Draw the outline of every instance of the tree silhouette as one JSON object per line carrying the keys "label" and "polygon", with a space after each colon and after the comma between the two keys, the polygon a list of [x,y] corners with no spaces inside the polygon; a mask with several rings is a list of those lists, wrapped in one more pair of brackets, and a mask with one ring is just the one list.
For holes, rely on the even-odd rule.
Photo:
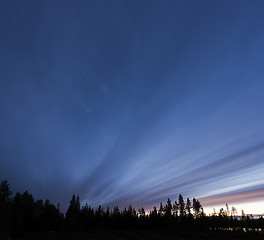
{"label": "tree silhouette", "polygon": [[11,197],[12,193],[10,189],[9,184],[7,180],[3,180],[1,183],[0,188],[0,235],[1,233],[3,234],[9,231],[10,227],[10,223],[11,219],[10,216],[11,208],[10,210],[11,201]]}
{"label": "tree silhouette", "polygon": [[168,217],[170,217],[172,212],[172,206],[171,201],[168,197],[167,203],[165,207],[165,215]]}
{"label": "tree silhouette", "polygon": [[99,206],[95,213],[95,217],[98,219],[100,219],[102,215],[103,211],[101,205],[99,205]]}
{"label": "tree silhouette", "polygon": [[79,219],[79,227],[82,231],[86,231],[92,229],[94,226],[94,210],[86,203],[82,208],[80,212]]}
{"label": "tree silhouette", "polygon": [[163,216],[164,212],[163,204],[161,203],[160,202],[159,215],[162,216]]}
{"label": "tree silhouette", "polygon": [[43,211],[39,215],[39,219],[42,224],[41,226],[42,230],[50,231],[54,230],[54,231],[60,228],[62,224],[63,218],[59,211],[59,209],[55,207],[55,205],[50,202],[51,201],[47,199],[44,204],[43,209]]}
{"label": "tree silhouette", "polygon": [[189,198],[187,198],[186,206],[186,210],[189,218],[190,217],[192,216],[191,211],[191,206],[192,208],[191,203],[191,202]]}
{"label": "tree silhouette", "polygon": [[185,206],[184,200],[181,194],[179,194],[178,203],[179,203],[180,217],[184,217],[186,215]]}
{"label": "tree silhouette", "polygon": [[139,217],[145,217],[145,210],[142,206],[139,210],[138,208]]}
{"label": "tree silhouette", "polygon": [[150,212],[150,217],[154,217],[154,218],[158,216],[158,212],[156,207],[154,206],[153,210]]}
{"label": "tree silhouette", "polygon": [[226,202],[226,215],[229,216],[230,216],[230,210],[228,204]]}
{"label": "tree silhouette", "polygon": [[173,214],[175,217],[179,217],[178,216],[179,205],[176,200],[173,205]]}
{"label": "tree silhouette", "polygon": [[65,222],[66,220],[66,227],[72,231],[73,231],[77,230],[78,226],[78,220],[80,213],[80,201],[79,196],[75,197],[75,194],[74,194],[71,199],[69,207],[66,213]]}
{"label": "tree silhouette", "polygon": [[223,209],[225,208],[220,208],[219,213],[219,217],[226,217],[227,215],[225,210]]}
{"label": "tree silhouette", "polygon": [[196,200],[194,197],[193,200],[193,208],[195,215],[195,217],[199,217],[202,213],[202,206],[199,201],[200,200]]}
{"label": "tree silhouette", "polygon": [[231,216],[234,217],[235,217],[235,216],[237,213],[237,209],[236,208],[232,206],[231,211]]}
{"label": "tree silhouette", "polygon": [[[18,193],[17,192],[13,200],[12,209],[12,223],[14,230],[18,232],[31,231],[32,229],[36,229],[36,226],[38,222],[37,220],[39,212],[37,212],[36,205],[33,196],[26,191],[22,194]],[[38,208],[41,212],[41,208],[42,206]]]}
{"label": "tree silhouette", "polygon": [[[227,204],[225,209],[221,208],[218,215],[215,213],[209,216],[205,216],[201,203],[197,199],[193,198],[192,204],[188,197],[185,204],[182,194],[179,194],[178,203],[176,200],[173,205],[169,198],[164,206],[160,202],[159,212],[155,206],[148,216],[143,207],[139,208],[138,212],[130,205],[120,212],[118,205],[114,207],[112,212],[108,206],[106,212],[100,204],[95,210],[86,204],[81,207],[79,196],[73,195],[66,213],[65,217],[61,214],[59,204],[56,208],[48,199],[44,202],[40,199],[35,201],[32,195],[26,191],[22,194],[18,193],[12,198],[12,194],[7,181],[2,181],[0,187],[0,235],[12,235],[15,239],[19,239],[24,233],[43,232],[51,232],[49,231],[63,232],[70,235],[80,231],[82,232],[99,231],[106,229],[115,229],[119,230],[124,229],[134,230],[138,229],[153,229],[170,231],[197,231],[232,229],[235,231],[245,229],[250,232],[263,227],[264,221],[262,217],[255,219],[247,215],[242,211],[242,218],[239,220],[235,217],[236,209],[232,207],[231,213]],[[255,237],[247,238],[249,239],[255,239]]]}
{"label": "tree silhouette", "polygon": [[241,218],[244,220],[246,217],[246,215],[243,209],[241,211]]}
{"label": "tree silhouette", "polygon": [[12,193],[10,189],[9,184],[7,180],[3,180],[1,183],[0,188],[0,206],[2,206],[9,205],[11,202],[11,197]]}
{"label": "tree silhouette", "polygon": [[118,217],[120,215],[120,211],[118,207],[119,206],[115,206],[113,210],[113,215],[114,217]]}

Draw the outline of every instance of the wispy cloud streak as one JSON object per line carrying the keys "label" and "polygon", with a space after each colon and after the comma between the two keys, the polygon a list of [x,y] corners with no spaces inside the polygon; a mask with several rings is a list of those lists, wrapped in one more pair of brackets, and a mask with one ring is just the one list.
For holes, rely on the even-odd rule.
{"label": "wispy cloud streak", "polygon": [[0,8],[1,48],[0,69],[0,176],[9,180],[14,192],[28,190],[38,197],[44,198],[49,197],[54,202],[60,201],[64,212],[73,193],[79,194],[82,200],[93,206],[100,204],[104,206],[118,204],[123,205],[131,203],[137,206],[153,206],[169,198],[176,199],[180,192],[186,197],[198,197],[207,205],[261,199],[263,195],[264,145],[264,89],[263,78],[264,34],[261,30],[264,19],[262,10],[264,6],[262,2],[232,2],[214,1],[201,4],[196,1],[169,1],[165,3],[157,1],[140,1],[112,3],[107,1],[103,4],[99,2],[75,1],[64,3],[60,1],[28,3],[5,1]]}

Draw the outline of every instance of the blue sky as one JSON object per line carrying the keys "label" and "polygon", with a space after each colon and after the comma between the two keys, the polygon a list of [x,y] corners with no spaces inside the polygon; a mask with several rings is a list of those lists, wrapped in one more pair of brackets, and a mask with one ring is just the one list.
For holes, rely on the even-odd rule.
{"label": "blue sky", "polygon": [[[8,179],[14,192],[28,190],[37,198],[50,198],[53,203],[60,201],[65,210],[73,193],[79,194],[82,200],[93,206],[100,204],[104,206],[118,204],[151,207],[168,198],[175,200],[180,192],[185,197],[198,197],[205,207],[227,203],[238,204],[264,201],[264,123],[264,58],[263,1],[40,1],[1,1],[0,6],[0,133],[0,179]],[[263,213],[264,207],[255,211]]]}

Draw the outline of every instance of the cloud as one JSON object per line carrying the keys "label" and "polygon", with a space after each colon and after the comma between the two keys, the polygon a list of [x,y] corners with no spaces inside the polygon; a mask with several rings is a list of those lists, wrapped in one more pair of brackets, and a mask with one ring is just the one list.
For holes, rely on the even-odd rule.
{"label": "cloud", "polygon": [[206,197],[200,199],[202,204],[207,207],[209,206],[213,206],[222,205],[226,203],[231,204],[238,204],[252,202],[256,201],[263,200],[264,196],[264,186],[263,184],[261,185],[252,187],[251,189],[247,189],[238,191],[229,192],[217,195],[210,196]]}

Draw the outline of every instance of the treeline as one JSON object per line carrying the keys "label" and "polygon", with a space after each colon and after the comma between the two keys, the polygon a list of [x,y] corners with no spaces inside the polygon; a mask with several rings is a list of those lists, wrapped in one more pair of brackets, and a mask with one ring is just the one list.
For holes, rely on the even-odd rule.
{"label": "treeline", "polygon": [[81,206],[79,196],[73,195],[67,211],[65,215],[61,213],[59,204],[56,206],[48,200],[34,200],[33,196],[26,191],[22,194],[17,192],[13,198],[9,185],[7,181],[2,181],[0,188],[0,235],[11,235],[15,236],[27,232],[47,232],[51,231],[62,232],[87,232],[96,230],[115,229],[169,229],[175,231],[182,231],[187,229],[198,230],[215,230],[232,228],[235,231],[240,231],[246,228],[252,230],[260,228],[264,229],[264,222],[262,216],[258,219],[253,219],[245,215],[240,219],[234,216],[234,208],[230,212],[227,204],[227,210],[221,209],[219,213],[214,213],[208,216],[204,212],[201,203],[195,197],[191,200],[188,198],[184,200],[181,193],[177,200],[172,202],[169,198],[164,206],[161,202],[158,210],[155,206],[150,212],[146,212],[143,207],[136,211],[131,205],[121,211],[117,205],[112,209],[99,207],[94,209],[87,205]]}

